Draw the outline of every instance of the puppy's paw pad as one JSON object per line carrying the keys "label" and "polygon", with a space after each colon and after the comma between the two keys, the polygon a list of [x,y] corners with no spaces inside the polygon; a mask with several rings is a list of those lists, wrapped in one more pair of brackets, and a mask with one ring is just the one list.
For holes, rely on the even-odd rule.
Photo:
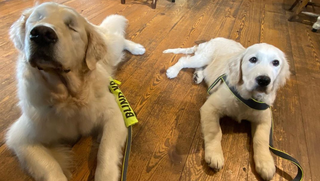
{"label": "puppy's paw pad", "polygon": [[224,159],[223,154],[214,152],[209,152],[211,153],[205,153],[205,160],[208,164],[208,166],[212,168],[216,171],[218,171],[223,168],[224,163]]}
{"label": "puppy's paw pad", "polygon": [[132,49],[132,54],[137,55],[143,55],[145,52],[146,51],[144,47],[140,44],[136,44],[133,50]]}
{"label": "puppy's paw pad", "polygon": [[196,84],[200,84],[203,80],[204,78],[202,74],[198,74],[196,71],[193,75],[193,79]]}
{"label": "puppy's paw pad", "polygon": [[274,162],[272,158],[271,159],[265,160],[266,159],[256,161],[255,163],[256,165],[256,170],[259,174],[264,180],[271,180],[273,177],[275,173],[275,169],[276,170]]}
{"label": "puppy's paw pad", "polygon": [[166,73],[167,77],[171,79],[177,77],[177,76],[179,72],[180,71],[178,71],[173,67],[169,67],[171,68],[167,69]]}

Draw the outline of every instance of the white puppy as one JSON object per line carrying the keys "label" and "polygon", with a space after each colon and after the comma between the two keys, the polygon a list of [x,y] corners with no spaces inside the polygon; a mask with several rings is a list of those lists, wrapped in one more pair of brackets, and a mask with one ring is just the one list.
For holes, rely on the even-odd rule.
{"label": "white puppy", "polygon": [[16,47],[19,51],[19,57],[17,65],[18,93],[22,115],[9,129],[6,142],[9,148],[13,150],[24,167],[36,180],[59,181],[65,181],[71,176],[67,168],[70,163],[68,157],[66,148],[61,145],[67,142],[75,141],[81,136],[89,135],[92,131],[97,129],[102,130],[98,156],[98,163],[95,175],[95,181],[117,181],[120,175],[119,166],[122,155],[122,148],[125,142],[127,133],[122,114],[113,95],[109,92],[108,87],[113,71],[121,60],[123,55],[123,50],[127,50],[133,54],[138,55],[144,54],[144,47],[124,38],[127,21],[123,16],[113,15],[106,18],[100,26],[93,25],[71,8],[66,6],[54,3],[45,3],[24,11],[22,16],[11,26],[11,37]]}
{"label": "white puppy", "polygon": [[[167,70],[167,75],[170,79],[176,77],[179,72],[182,68],[197,68],[194,74],[194,79],[196,83],[200,83],[204,78],[209,87],[222,74],[227,74],[227,83],[235,88],[238,93],[245,99],[253,99],[264,102],[271,106],[276,98],[276,92],[278,88],[284,85],[290,74],[288,64],[286,59],[284,53],[274,46],[264,43],[252,45],[246,49],[240,44],[234,41],[223,38],[216,38],[209,41],[190,48],[180,49],[169,49],[164,51],[164,53],[180,53],[189,54],[194,53],[194,56],[181,57],[178,62]],[[242,120],[248,120],[252,122],[252,132],[253,138],[254,158],[256,170],[264,180],[271,180],[275,172],[275,167],[273,159],[269,150],[269,136],[272,114],[269,109],[261,111],[250,108],[241,102],[232,94],[227,85],[220,83],[211,90],[211,94],[201,109],[201,122],[205,145],[205,159],[209,166],[217,170],[221,169],[224,164],[224,159],[221,144],[222,133],[220,128],[219,119],[226,115],[231,117],[240,122]]]}

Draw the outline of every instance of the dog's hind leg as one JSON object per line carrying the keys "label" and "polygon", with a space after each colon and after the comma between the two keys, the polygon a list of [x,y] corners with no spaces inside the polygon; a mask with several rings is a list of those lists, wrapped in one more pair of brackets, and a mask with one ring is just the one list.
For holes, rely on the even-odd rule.
{"label": "dog's hind leg", "polygon": [[181,69],[186,68],[200,68],[205,66],[209,64],[211,59],[206,56],[204,56],[200,54],[195,54],[197,55],[191,56],[181,57],[177,63],[169,68],[168,67],[167,74],[166,72],[168,78],[174,78],[177,76]]}
{"label": "dog's hind leg", "polygon": [[203,68],[196,68],[196,69],[193,75],[193,79],[196,84],[200,84],[203,80],[204,78],[204,74],[203,70],[204,72]]}
{"label": "dog's hind leg", "polygon": [[117,33],[122,35],[123,37],[125,34],[125,30],[127,26],[127,20],[124,16],[118,15],[111,15],[107,17],[106,17],[100,25],[100,27],[104,28],[106,30],[110,33]]}
{"label": "dog's hind leg", "polygon": [[197,46],[194,46],[190,48],[184,48],[168,49],[163,51],[163,53],[168,53],[181,54],[179,53],[184,54],[190,54],[195,53],[196,49],[197,51]]}
{"label": "dog's hind leg", "polygon": [[214,170],[219,170],[223,167],[224,163],[224,159],[221,145],[222,133],[219,121],[219,114],[215,107],[214,108],[215,99],[214,101],[212,100],[217,98],[217,96],[213,95],[212,94],[201,108],[200,112],[201,116],[201,124],[205,145],[205,160],[211,168],[216,169]]}
{"label": "dog's hind leg", "polygon": [[17,156],[19,160],[25,168],[36,180],[57,181],[67,181],[67,178],[62,169],[58,161],[54,157],[50,149],[39,143],[37,143],[28,139],[28,135],[33,134],[27,131],[30,130],[30,126],[25,119],[23,115],[22,115],[17,122],[14,123],[8,131],[6,143],[10,149],[14,151]]}
{"label": "dog's hind leg", "polygon": [[142,45],[129,40],[125,40],[125,42],[124,49],[128,51],[134,55],[141,55],[145,53],[145,49]]}

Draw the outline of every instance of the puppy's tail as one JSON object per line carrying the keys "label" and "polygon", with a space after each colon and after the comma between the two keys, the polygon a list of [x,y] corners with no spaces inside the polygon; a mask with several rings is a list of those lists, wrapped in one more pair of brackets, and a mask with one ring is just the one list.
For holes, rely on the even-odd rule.
{"label": "puppy's tail", "polygon": [[190,48],[184,48],[168,49],[163,51],[163,53],[168,53],[181,54],[179,53],[184,54],[190,54],[194,53],[197,49],[197,46],[194,46]]}
{"label": "puppy's tail", "polygon": [[102,27],[108,31],[108,32],[113,33],[118,33],[122,35],[126,34],[125,33],[125,30],[127,26],[127,20],[124,16],[118,15],[111,15],[107,17],[106,17],[100,25]]}

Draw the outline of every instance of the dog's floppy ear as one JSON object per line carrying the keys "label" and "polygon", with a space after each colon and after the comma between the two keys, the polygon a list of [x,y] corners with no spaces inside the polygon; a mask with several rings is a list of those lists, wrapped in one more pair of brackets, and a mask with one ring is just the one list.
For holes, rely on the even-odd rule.
{"label": "dog's floppy ear", "polygon": [[228,79],[228,83],[233,86],[238,85],[236,84],[241,84],[243,83],[242,76],[242,67],[241,69],[244,53],[245,55],[245,51],[243,51],[234,56],[229,59],[228,68],[228,74],[227,72]]}
{"label": "dog's floppy ear", "polygon": [[22,51],[23,51],[24,47],[24,41],[26,32],[25,27],[27,25],[25,25],[28,18],[33,11],[33,8],[31,8],[26,10],[22,13],[22,14],[20,18],[15,22],[13,24],[10,29],[10,37],[14,44],[16,48]]}
{"label": "dog's floppy ear", "polygon": [[107,49],[105,42],[103,41],[103,37],[97,32],[91,24],[88,24],[87,29],[88,43],[86,53],[86,57],[85,61],[87,66],[89,70],[92,70],[96,68],[96,64],[99,60],[103,58],[103,57],[106,53]]}
{"label": "dog's floppy ear", "polygon": [[282,61],[282,66],[279,74],[274,82],[274,86],[272,86],[276,89],[277,89],[285,85],[286,81],[289,79],[290,75],[289,65],[287,60],[286,59],[285,55],[281,50],[281,54],[280,57]]}

